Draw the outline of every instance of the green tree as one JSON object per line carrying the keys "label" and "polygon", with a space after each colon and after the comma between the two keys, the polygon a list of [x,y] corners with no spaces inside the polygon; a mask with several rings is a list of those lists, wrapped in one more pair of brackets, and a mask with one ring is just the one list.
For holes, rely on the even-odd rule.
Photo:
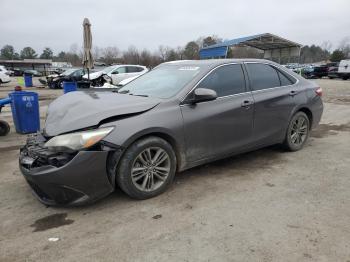
{"label": "green tree", "polygon": [[194,41],[190,41],[192,42],[187,43],[183,52],[185,58],[188,59],[199,59],[199,45]]}
{"label": "green tree", "polygon": [[53,50],[52,52],[51,48],[48,47],[44,48],[44,49],[41,55],[40,56],[41,59],[52,59],[53,57]]}
{"label": "green tree", "polygon": [[341,60],[345,59],[346,57],[343,51],[342,51],[338,49],[336,51],[335,49],[331,55],[330,60],[333,62],[339,62]]}
{"label": "green tree", "polygon": [[15,51],[13,46],[9,45],[5,45],[0,51],[0,57],[3,59],[11,60],[14,59],[15,55]]}
{"label": "green tree", "polygon": [[37,57],[37,55],[34,49],[30,47],[26,47],[22,49],[20,55],[22,59],[33,59]]}
{"label": "green tree", "polygon": [[202,43],[203,47],[206,47],[217,44],[218,43],[217,39],[213,36],[209,36],[205,38],[204,38]]}

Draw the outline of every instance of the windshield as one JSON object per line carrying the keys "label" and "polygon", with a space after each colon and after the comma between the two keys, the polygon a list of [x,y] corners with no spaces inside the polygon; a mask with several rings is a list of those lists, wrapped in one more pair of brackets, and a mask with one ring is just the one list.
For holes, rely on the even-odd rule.
{"label": "windshield", "polygon": [[60,75],[67,76],[71,74],[78,69],[69,69],[65,71]]}
{"label": "windshield", "polygon": [[128,93],[134,95],[148,96],[160,98],[170,98],[176,94],[197,75],[198,75],[202,68],[198,66],[167,65],[164,65],[153,70],[137,78],[133,81],[129,83],[119,90],[119,93]]}

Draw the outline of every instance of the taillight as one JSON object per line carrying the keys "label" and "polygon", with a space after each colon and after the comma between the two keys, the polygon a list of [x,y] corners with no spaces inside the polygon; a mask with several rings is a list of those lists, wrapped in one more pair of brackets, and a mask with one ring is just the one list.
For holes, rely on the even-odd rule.
{"label": "taillight", "polygon": [[322,96],[322,95],[323,91],[322,93],[322,89],[323,88],[319,87],[315,90],[315,92],[318,96]]}

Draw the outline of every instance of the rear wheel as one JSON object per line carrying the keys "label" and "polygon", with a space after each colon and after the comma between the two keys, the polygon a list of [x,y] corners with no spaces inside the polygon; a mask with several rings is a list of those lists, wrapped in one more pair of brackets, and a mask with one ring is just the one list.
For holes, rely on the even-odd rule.
{"label": "rear wheel", "polygon": [[171,145],[164,140],[158,137],[149,137],[137,141],[128,148],[121,160],[117,169],[116,180],[117,183],[122,190],[131,197],[137,199],[147,199],[158,195],[166,190],[173,180],[176,170],[176,156]]}
{"label": "rear wheel", "polygon": [[284,146],[290,151],[297,151],[303,148],[303,147],[306,142],[309,135],[310,127],[310,122],[308,116],[303,112],[297,112],[291,119],[287,130],[286,137],[284,142]]}
{"label": "rear wheel", "polygon": [[0,136],[3,136],[7,135],[10,131],[10,126],[6,121],[0,120]]}

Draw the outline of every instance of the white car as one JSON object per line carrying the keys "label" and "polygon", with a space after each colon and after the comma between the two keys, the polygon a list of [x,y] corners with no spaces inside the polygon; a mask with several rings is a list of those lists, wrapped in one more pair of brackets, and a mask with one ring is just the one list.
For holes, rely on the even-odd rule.
{"label": "white car", "polygon": [[0,84],[5,83],[7,83],[11,81],[10,76],[9,78],[8,72],[4,66],[0,66]]}
{"label": "white car", "polygon": [[[147,67],[139,65],[117,65],[113,66],[107,67],[100,71],[93,73],[90,74],[90,80],[92,81],[92,85],[95,86],[101,86],[103,85],[105,81],[102,76],[105,74],[109,76],[111,79],[113,85],[116,85],[121,81],[125,79],[141,75],[147,72],[149,72],[148,71]],[[83,77],[84,79],[88,79],[88,75],[86,73]]]}
{"label": "white car", "polygon": [[350,78],[350,59],[345,59],[347,60],[341,60],[339,64],[338,73],[339,77],[343,79],[344,80],[346,80]]}
{"label": "white car", "polygon": [[122,87],[135,79],[141,76],[142,75],[139,75],[125,79],[121,81],[117,84],[118,87]]}

